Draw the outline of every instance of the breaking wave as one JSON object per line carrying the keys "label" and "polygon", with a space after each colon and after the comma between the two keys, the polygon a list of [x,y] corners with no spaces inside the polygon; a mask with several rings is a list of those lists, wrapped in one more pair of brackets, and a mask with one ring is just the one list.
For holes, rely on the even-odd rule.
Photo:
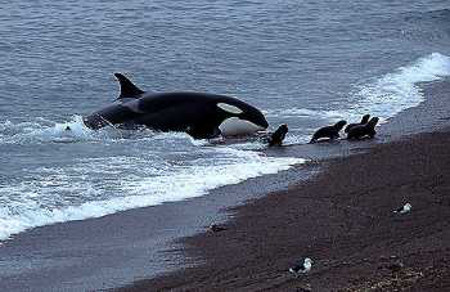
{"label": "breaking wave", "polygon": [[424,97],[419,86],[420,83],[434,81],[450,76],[450,57],[439,53],[432,53],[430,55],[420,58],[409,65],[399,68],[392,72],[361,85],[356,85],[349,101],[342,108],[336,109],[316,109],[296,108],[276,109],[265,112],[269,118],[274,117],[293,118],[316,119],[334,121],[338,119],[357,120],[364,114],[369,113],[373,116],[378,116],[382,119],[386,119],[394,116],[405,109],[416,106],[424,100]]}
{"label": "breaking wave", "polygon": [[[203,195],[212,189],[222,186],[241,182],[247,179],[288,169],[295,164],[304,163],[302,158],[277,158],[267,157],[261,153],[224,145],[212,145],[203,140],[194,140],[186,133],[161,133],[149,131],[121,131],[114,129],[106,129],[99,132],[92,131],[84,127],[80,117],[75,117],[71,122],[57,124],[39,119],[32,123],[17,123],[5,122],[0,124],[0,147],[27,147],[31,149],[44,143],[43,147],[52,152],[55,160],[48,163],[42,161],[19,171],[17,175],[5,173],[0,182],[0,240],[6,239],[13,235],[31,228],[62,222],[98,217],[135,208],[157,205],[166,202],[183,200]],[[11,167],[15,163],[6,161]],[[65,130],[68,125],[72,130]]]}

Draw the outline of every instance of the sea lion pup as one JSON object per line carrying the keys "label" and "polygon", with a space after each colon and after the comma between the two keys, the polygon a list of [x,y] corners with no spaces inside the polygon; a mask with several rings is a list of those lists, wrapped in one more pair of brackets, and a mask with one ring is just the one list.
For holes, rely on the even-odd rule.
{"label": "sea lion pup", "polygon": [[354,127],[359,125],[363,125],[367,124],[370,118],[370,116],[371,115],[367,114],[363,116],[360,123],[354,123],[348,124],[344,131],[346,133],[348,133],[350,129]]}
{"label": "sea lion pup", "polygon": [[287,124],[281,124],[275,132],[271,134],[268,140],[269,147],[276,146],[281,146],[286,135],[288,131],[288,127]]}
{"label": "sea lion pup", "polygon": [[321,128],[315,132],[310,142],[308,143],[316,143],[319,139],[324,138],[328,138],[332,140],[339,138],[339,133],[347,123],[345,120],[341,120],[332,126],[328,126]]}
{"label": "sea lion pup", "polygon": [[380,119],[377,117],[373,117],[366,125],[362,125],[356,126],[350,129],[346,138],[350,140],[354,139],[358,140],[363,138],[367,136],[372,139],[376,134],[375,127]]}

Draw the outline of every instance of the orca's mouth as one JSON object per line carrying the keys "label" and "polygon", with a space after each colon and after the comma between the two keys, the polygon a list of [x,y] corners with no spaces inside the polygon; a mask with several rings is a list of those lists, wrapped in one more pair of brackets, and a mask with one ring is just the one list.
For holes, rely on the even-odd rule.
{"label": "orca's mouth", "polygon": [[92,130],[97,130],[111,124],[104,118],[98,114],[92,114],[92,115],[84,117],[82,119],[83,124],[88,128]]}
{"label": "orca's mouth", "polygon": [[263,129],[259,129],[262,130],[266,129],[270,126],[269,125],[266,119],[262,113],[258,111],[257,111],[253,113],[253,114],[249,120],[254,124],[259,126]]}
{"label": "orca's mouth", "polygon": [[260,121],[259,125],[262,129],[263,130],[268,128],[269,126],[269,125],[265,118],[261,121]]}

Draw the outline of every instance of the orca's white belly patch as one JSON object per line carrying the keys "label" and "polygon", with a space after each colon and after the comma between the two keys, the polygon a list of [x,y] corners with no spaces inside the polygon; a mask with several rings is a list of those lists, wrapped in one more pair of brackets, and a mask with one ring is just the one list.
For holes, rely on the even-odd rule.
{"label": "orca's white belly patch", "polygon": [[233,136],[253,134],[254,133],[261,130],[264,130],[264,128],[257,125],[247,120],[240,119],[237,117],[232,117],[225,120],[220,124],[219,128],[223,136]]}

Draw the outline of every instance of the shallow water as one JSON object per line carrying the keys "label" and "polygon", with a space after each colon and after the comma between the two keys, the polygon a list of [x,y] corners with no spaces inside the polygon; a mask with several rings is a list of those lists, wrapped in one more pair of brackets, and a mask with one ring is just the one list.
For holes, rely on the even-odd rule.
{"label": "shallow water", "polygon": [[[315,128],[342,118],[354,121],[367,112],[385,119],[422,101],[423,96],[415,84],[422,81],[433,81],[450,74],[450,7],[447,1],[396,1],[323,2],[293,1],[198,1],[194,4],[188,1],[150,1],[128,1],[126,7],[120,1],[16,1],[4,4],[0,13],[0,66],[2,74],[0,87],[0,240],[37,226],[101,216],[123,210],[204,195],[212,188],[279,171],[305,160],[298,158],[267,157],[257,151],[265,146],[257,142],[228,145],[213,145],[207,141],[195,141],[184,133],[156,133],[149,130],[125,131],[109,128],[96,132],[85,129],[80,118],[116,99],[117,89],[112,72],[126,72],[142,89],[159,91],[182,90],[208,91],[236,96],[262,109],[273,128],[286,121],[290,129],[287,144],[304,143]],[[64,131],[66,124],[74,130],[70,133]]]}

